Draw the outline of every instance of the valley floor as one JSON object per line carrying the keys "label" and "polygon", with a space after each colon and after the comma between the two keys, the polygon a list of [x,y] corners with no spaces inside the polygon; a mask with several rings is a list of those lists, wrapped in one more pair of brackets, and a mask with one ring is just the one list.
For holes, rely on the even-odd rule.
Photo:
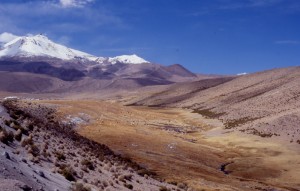
{"label": "valley floor", "polygon": [[78,132],[82,135],[93,140],[107,145],[115,152],[131,158],[143,166],[155,172],[162,178],[170,182],[175,181],[187,183],[195,189],[215,190],[300,190],[300,158],[299,143],[285,144],[273,138],[265,138],[245,134],[238,131],[230,130],[225,131],[221,122],[217,120],[204,118],[200,115],[184,109],[123,106],[119,103],[94,100],[44,100],[37,102],[47,104],[56,105],[62,119],[71,121],[79,124]]}

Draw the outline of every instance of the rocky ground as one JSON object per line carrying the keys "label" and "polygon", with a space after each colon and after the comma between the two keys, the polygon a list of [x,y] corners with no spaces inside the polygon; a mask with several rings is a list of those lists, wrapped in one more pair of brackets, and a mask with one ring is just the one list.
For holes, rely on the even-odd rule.
{"label": "rocky ground", "polygon": [[73,129],[72,125],[58,121],[55,115],[55,108],[51,108],[28,102],[20,101],[5,101],[0,108],[0,160],[0,187],[2,191],[35,190],[45,190],[49,191],[60,190],[73,190],[77,191],[94,190],[185,190],[189,189],[185,184],[179,183],[168,184],[156,179],[155,174],[141,167],[129,159],[123,158],[115,154],[106,146],[89,140],[77,134]]}

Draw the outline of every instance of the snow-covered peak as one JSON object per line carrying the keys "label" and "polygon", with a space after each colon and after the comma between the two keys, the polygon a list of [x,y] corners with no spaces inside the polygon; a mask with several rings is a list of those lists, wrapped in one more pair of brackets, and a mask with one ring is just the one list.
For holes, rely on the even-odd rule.
{"label": "snow-covered peak", "polygon": [[97,57],[84,52],[78,51],[56,43],[52,41],[45,36],[40,34],[33,36],[23,36],[19,37],[9,33],[1,33],[0,37],[3,37],[2,42],[6,41],[10,38],[10,42],[6,42],[0,50],[0,58],[3,57],[44,57],[55,58],[65,60],[72,60],[91,61],[101,65],[107,65],[119,63],[130,64],[134,64],[149,63],[149,62],[138,56],[134,54],[132,55],[123,55],[115,57]]}
{"label": "snow-covered peak", "polygon": [[149,61],[147,61],[140,57],[134,54],[132,55],[123,55],[111,58],[108,59],[109,62],[113,64],[119,63],[130,64],[134,64],[149,63]]}
{"label": "snow-covered peak", "polygon": [[79,51],[69,48],[59,44],[55,43],[47,38],[46,36],[40,34],[33,36],[26,36],[18,37],[11,41],[5,44],[0,52],[0,57],[15,57],[13,56],[28,57],[38,56],[45,57],[52,57],[65,60],[80,59],[95,60],[96,58],[95,56]]}

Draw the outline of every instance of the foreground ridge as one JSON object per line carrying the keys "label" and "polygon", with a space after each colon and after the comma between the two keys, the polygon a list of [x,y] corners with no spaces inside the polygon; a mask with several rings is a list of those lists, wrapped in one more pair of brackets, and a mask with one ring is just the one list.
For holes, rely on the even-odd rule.
{"label": "foreground ridge", "polygon": [[[7,131],[16,135],[7,141],[2,136],[1,140],[6,146],[1,151],[5,153],[6,163],[0,163],[1,167],[3,164],[10,173],[4,174],[0,173],[0,179],[5,178],[12,181],[8,183],[15,185],[14,181],[21,182],[21,185],[36,190],[41,187],[46,190],[51,190],[58,189],[67,190],[71,188],[83,187],[102,190],[106,188],[112,190],[120,190],[137,189],[146,190],[173,189],[177,187],[154,179],[156,174],[141,167],[136,163],[127,158],[122,157],[113,153],[108,147],[85,138],[77,134],[73,129],[72,125],[59,122],[55,115],[55,109],[28,102],[18,101],[4,101],[3,105],[11,117],[5,116],[1,126],[1,134],[5,136]],[[14,176],[15,173],[25,175],[23,176]],[[11,165],[18,167],[13,169]],[[32,172],[35,175],[31,176]]]}

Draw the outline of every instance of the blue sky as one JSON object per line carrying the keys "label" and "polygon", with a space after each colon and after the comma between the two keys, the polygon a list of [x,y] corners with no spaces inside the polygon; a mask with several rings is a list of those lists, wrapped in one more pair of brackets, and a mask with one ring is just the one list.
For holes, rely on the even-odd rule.
{"label": "blue sky", "polygon": [[21,35],[43,33],[53,40],[71,47],[99,56],[115,56],[123,54],[136,54],[150,61],[166,65],[177,63],[181,64],[193,72],[204,73],[235,74],[245,72],[252,72],[279,67],[300,65],[300,0],[31,0],[0,0],[0,33],[5,32]]}

